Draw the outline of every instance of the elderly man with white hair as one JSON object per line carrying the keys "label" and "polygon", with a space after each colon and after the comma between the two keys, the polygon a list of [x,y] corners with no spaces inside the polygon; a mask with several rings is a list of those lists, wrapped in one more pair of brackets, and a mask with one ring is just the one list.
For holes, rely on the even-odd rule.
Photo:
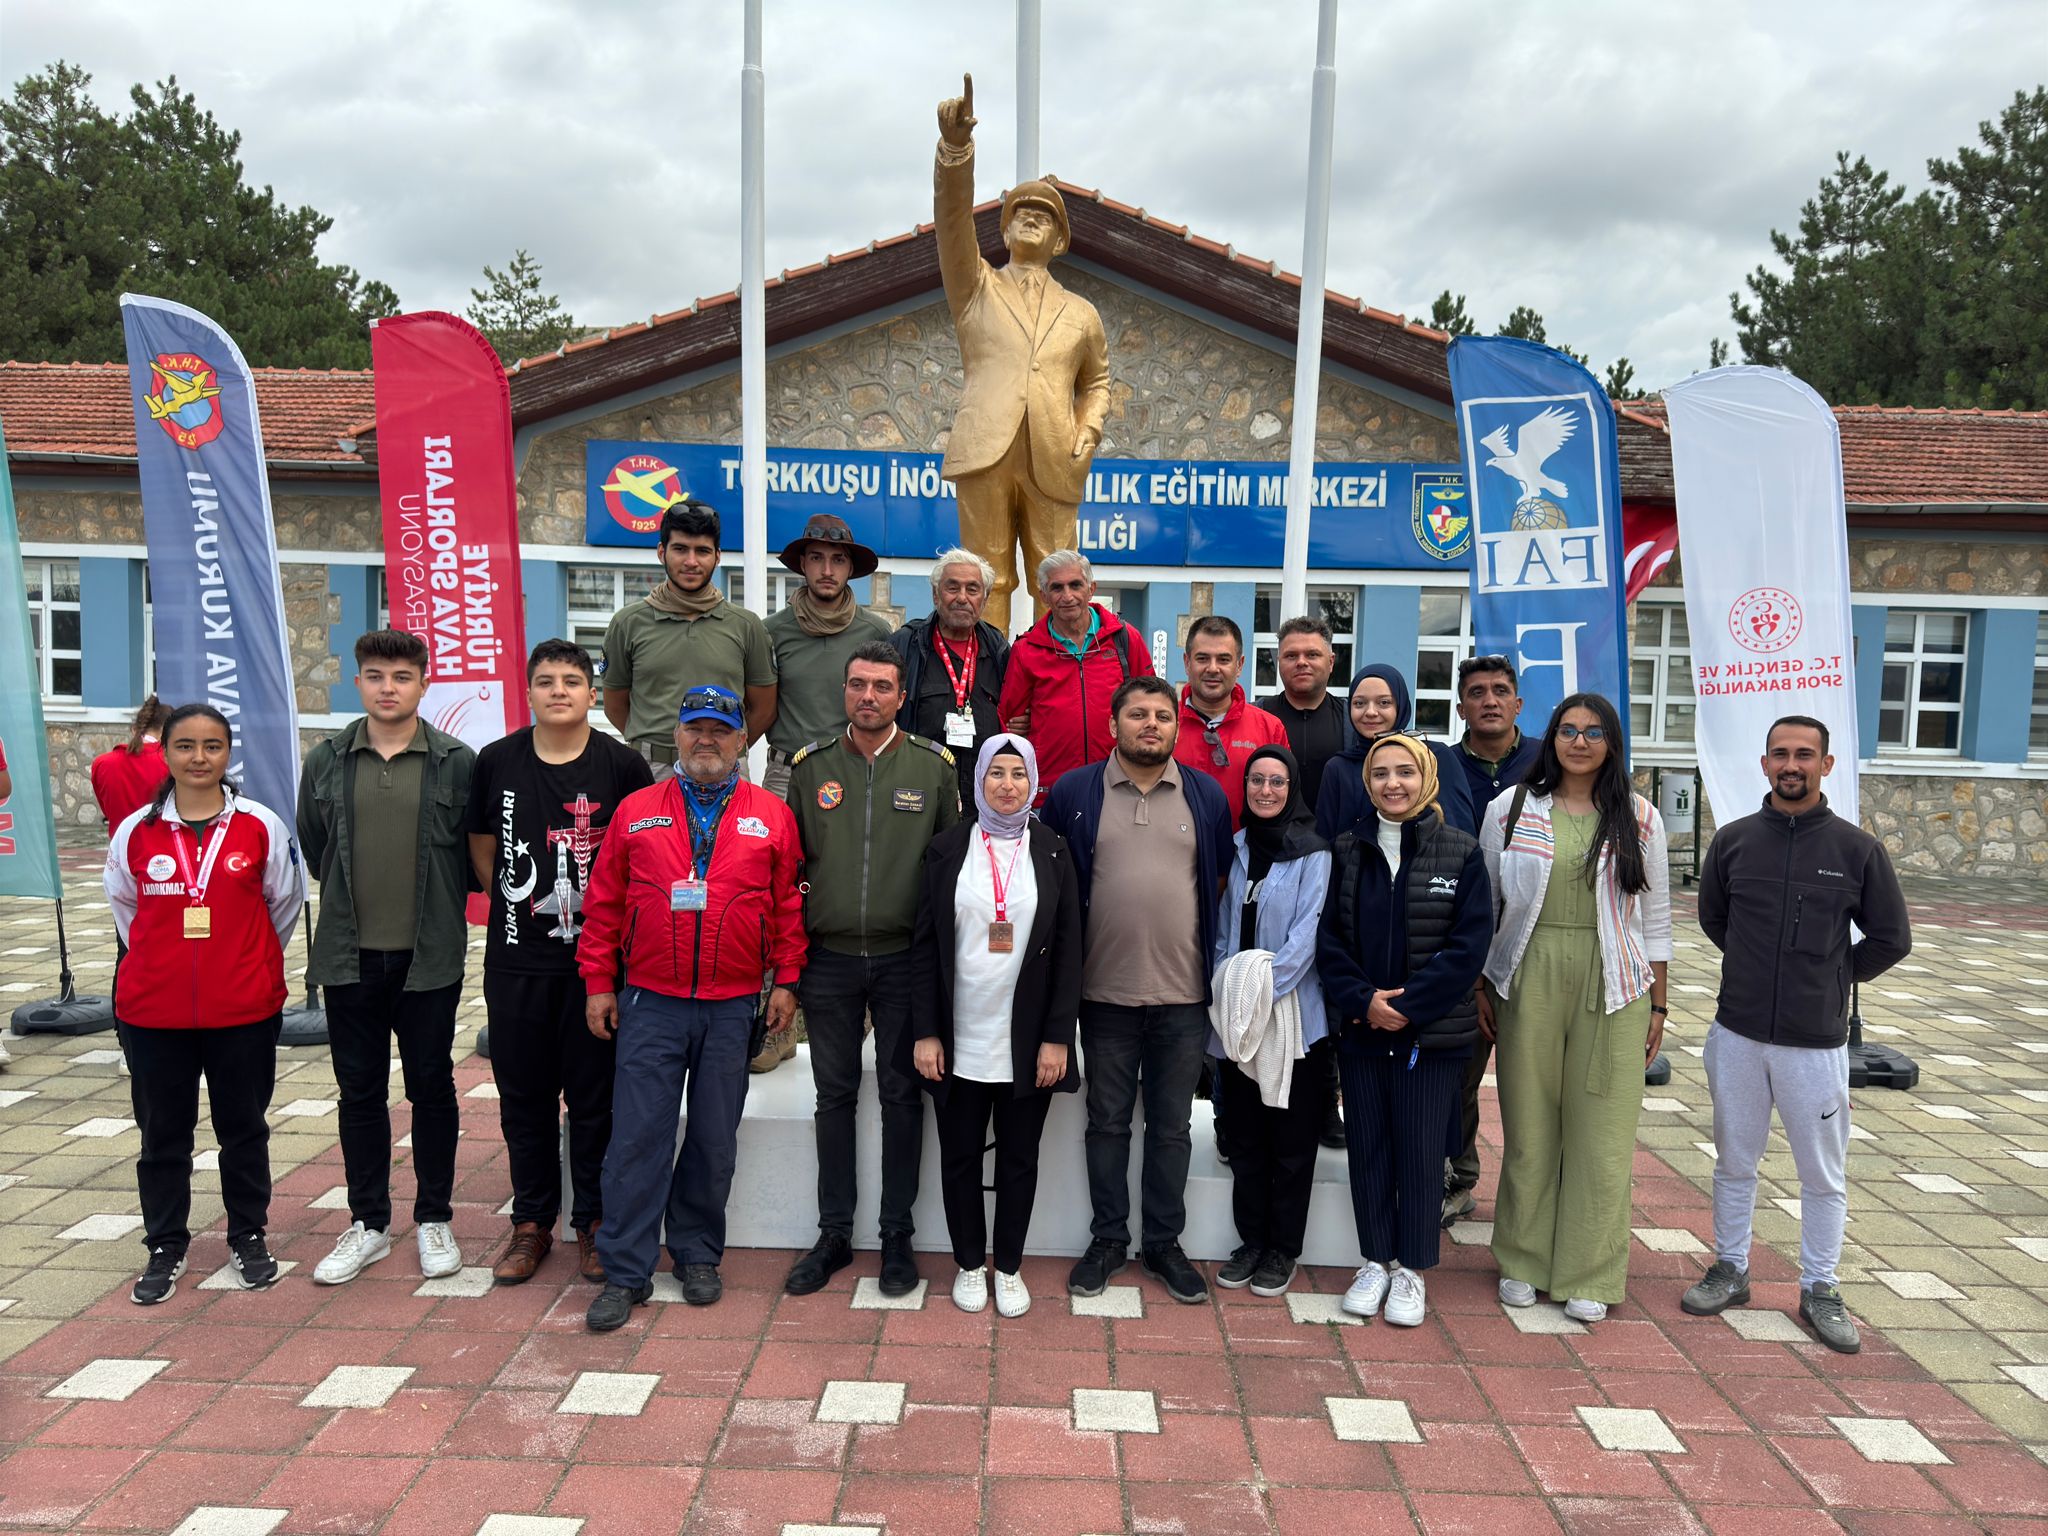
{"label": "elderly man with white hair", "polygon": [[960,777],[962,806],[973,806],[972,772],[981,743],[1003,730],[999,708],[1010,652],[1008,640],[982,617],[995,578],[990,562],[967,548],[951,548],[937,556],[930,575],[934,608],[929,617],[909,620],[888,639],[907,664],[903,703],[898,715],[899,727],[945,745],[951,750]]}

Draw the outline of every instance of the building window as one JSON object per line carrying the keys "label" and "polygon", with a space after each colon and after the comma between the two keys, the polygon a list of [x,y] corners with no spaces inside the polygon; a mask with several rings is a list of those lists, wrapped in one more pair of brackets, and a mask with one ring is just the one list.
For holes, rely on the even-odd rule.
{"label": "building window", "polygon": [[617,567],[568,566],[567,638],[587,651],[599,669],[598,694],[601,699],[604,636],[614,615],[629,601],[641,599],[652,584],[647,566]]}
{"label": "building window", "polygon": [[1414,676],[1415,728],[1425,734],[1447,739],[1453,734],[1456,670],[1458,663],[1472,654],[1474,647],[1469,590],[1425,589],[1421,595],[1417,653]]}
{"label": "building window", "polygon": [[2029,756],[2048,755],[2048,612],[2038,616],[2033,680],[2029,746]]}
{"label": "building window", "polygon": [[[1630,737],[1634,746],[1689,746],[1694,742],[1695,696],[1686,612],[1682,604],[1644,601],[1637,605],[1629,653]],[[1546,722],[1524,725],[1532,732],[1540,732]]]}
{"label": "building window", "polygon": [[1887,615],[1879,716],[1878,746],[1898,752],[1958,753],[1965,687],[1965,659],[1969,626],[1968,614],[1894,609]]}
{"label": "building window", "polygon": [[30,560],[23,562],[32,639],[41,695],[50,702],[82,702],[82,666],[79,562],[63,560],[43,561]]}
{"label": "building window", "polygon": [[[1253,666],[1245,684],[1249,696],[1269,696],[1281,690],[1277,674],[1278,626],[1287,616],[1280,612],[1281,589],[1277,586],[1259,586],[1255,592],[1254,631],[1251,641]],[[1333,685],[1341,692],[1352,673],[1355,640],[1357,591],[1353,588],[1313,587],[1306,589],[1307,613],[1324,621],[1331,630],[1336,661],[1333,670]]]}
{"label": "building window", "polygon": [[[764,617],[778,611],[786,605],[792,592],[802,586],[803,579],[799,575],[777,568],[772,562],[767,572],[768,602]],[[744,572],[739,566],[727,569],[727,598],[741,606],[747,606]]]}

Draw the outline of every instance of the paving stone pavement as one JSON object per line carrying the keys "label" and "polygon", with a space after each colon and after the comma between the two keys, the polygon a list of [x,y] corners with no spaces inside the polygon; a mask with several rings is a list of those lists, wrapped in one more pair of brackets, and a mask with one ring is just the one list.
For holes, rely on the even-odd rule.
{"label": "paving stone pavement", "polygon": [[[201,1286],[227,1262],[215,1178],[196,1175],[192,1270],[163,1307],[133,1307],[136,1135],[111,1036],[7,1038],[15,1062],[0,1077],[0,1530],[208,1532],[813,1533],[1382,1532],[2043,1532],[2048,1519],[2048,888],[1909,879],[1919,949],[1862,1000],[1872,1037],[1907,1049],[1924,1073],[1917,1092],[1857,1092],[1845,1293],[1866,1328],[1862,1355],[1830,1355],[1788,1316],[1796,1304],[1797,1179],[1779,1136],[1765,1164],[1753,1308],[1718,1319],[1685,1318],[1676,1297],[1710,1258],[1711,1112],[1699,1063],[1716,968],[1681,892],[1669,1087],[1649,1090],[1637,1157],[1630,1301],[1588,1331],[1546,1306],[1509,1314],[1497,1304],[1487,1238],[1498,1122],[1487,1094],[1488,1168],[1477,1217],[1452,1233],[1420,1329],[1334,1321],[1348,1271],[1308,1269],[1285,1299],[1219,1291],[1207,1306],[1181,1307],[1133,1269],[1092,1305],[1068,1306],[1062,1260],[1026,1261],[1036,1306],[1017,1321],[956,1311],[943,1256],[920,1255],[928,1286],[910,1305],[874,1306],[871,1257],[810,1298],[782,1296],[783,1252],[729,1254],[725,1301],[707,1310],[657,1300],[615,1335],[589,1337],[568,1251],[519,1289],[473,1284],[504,1226],[505,1175],[486,1062],[468,1055],[482,1010],[465,1005],[457,1048],[464,1113],[454,1226],[472,1270],[425,1285],[403,1229],[389,1258],[347,1288],[318,1289],[304,1275],[347,1220],[325,1050],[285,1051],[274,1112],[273,1249],[296,1270],[265,1294]],[[0,1007],[53,991],[56,955],[47,906],[0,900]],[[68,853],[67,910],[82,987],[105,986],[113,945],[88,854]]]}

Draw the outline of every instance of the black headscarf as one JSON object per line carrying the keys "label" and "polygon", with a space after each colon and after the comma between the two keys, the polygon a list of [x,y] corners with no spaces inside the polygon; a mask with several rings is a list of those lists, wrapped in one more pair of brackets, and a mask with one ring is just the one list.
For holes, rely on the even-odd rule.
{"label": "black headscarf", "polygon": [[1329,845],[1316,831],[1314,814],[1306,799],[1300,769],[1292,752],[1286,747],[1267,745],[1256,749],[1246,763],[1246,775],[1263,759],[1273,759],[1285,767],[1289,778],[1288,800],[1278,816],[1264,819],[1250,812],[1248,800],[1244,820],[1247,848],[1255,867],[1262,859],[1266,865],[1295,859],[1326,849]]}
{"label": "black headscarf", "polygon": [[[1349,701],[1360,683],[1367,678],[1376,678],[1386,683],[1393,698],[1395,717],[1388,731],[1405,731],[1409,726],[1412,704],[1409,687],[1403,675],[1391,664],[1373,663],[1359,668],[1352,678],[1345,696],[1347,724],[1350,720]],[[1342,757],[1362,763],[1365,757],[1368,741],[1353,725],[1351,739],[1344,749]]]}

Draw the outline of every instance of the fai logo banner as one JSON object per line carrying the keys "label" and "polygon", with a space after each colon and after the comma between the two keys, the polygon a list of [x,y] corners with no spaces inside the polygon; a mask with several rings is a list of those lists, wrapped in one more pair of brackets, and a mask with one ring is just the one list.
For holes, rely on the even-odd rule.
{"label": "fai logo banner", "polygon": [[1509,655],[1521,675],[1526,719],[1538,730],[1561,698],[1580,691],[1604,693],[1628,719],[1621,532],[1614,416],[1606,394],[1583,368],[1550,348],[1510,338],[1464,338],[1452,343],[1449,359],[1472,527],[1472,595],[1477,651]]}

